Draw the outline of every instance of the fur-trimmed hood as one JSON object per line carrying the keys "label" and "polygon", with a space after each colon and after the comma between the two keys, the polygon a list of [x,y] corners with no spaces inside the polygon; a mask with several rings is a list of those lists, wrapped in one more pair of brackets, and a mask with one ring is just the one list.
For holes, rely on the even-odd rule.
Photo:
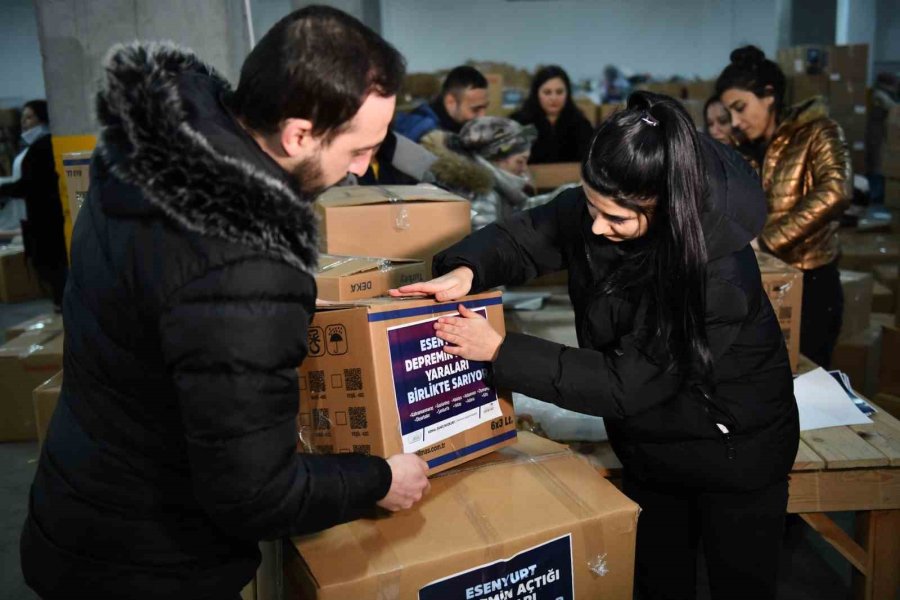
{"label": "fur-trimmed hood", "polygon": [[[97,97],[97,116],[101,129],[98,151],[116,178],[138,187],[149,204],[190,231],[239,243],[278,256],[287,263],[313,274],[317,263],[317,230],[311,197],[304,196],[296,182],[256,145],[225,108],[224,101],[231,87],[216,71],[189,51],[167,44],[133,44],[113,47],[105,62],[105,82]],[[106,212],[115,212],[117,208],[104,205]],[[140,209],[135,207],[124,207],[128,213]]]}
{"label": "fur-trimmed hood", "polygon": [[790,107],[785,111],[779,129],[792,130],[801,127],[819,119],[829,117],[828,106],[826,100],[820,96],[814,96]]}

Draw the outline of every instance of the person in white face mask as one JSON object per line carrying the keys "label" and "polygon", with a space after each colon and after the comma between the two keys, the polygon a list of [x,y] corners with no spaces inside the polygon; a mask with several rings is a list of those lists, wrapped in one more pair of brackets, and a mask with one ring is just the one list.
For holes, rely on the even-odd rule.
{"label": "person in white face mask", "polygon": [[21,226],[26,254],[42,283],[51,290],[55,306],[60,307],[67,274],[67,259],[63,226],[64,220],[58,187],[58,175],[55,169],[49,126],[47,103],[43,100],[33,100],[24,105],[21,116],[22,140],[25,149],[15,159],[13,179],[0,182],[0,197],[20,198],[24,201],[25,213]]}

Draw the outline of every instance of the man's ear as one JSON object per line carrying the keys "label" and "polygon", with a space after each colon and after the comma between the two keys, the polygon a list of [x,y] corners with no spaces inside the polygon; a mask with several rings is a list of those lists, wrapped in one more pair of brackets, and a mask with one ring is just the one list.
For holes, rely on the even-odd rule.
{"label": "man's ear", "polygon": [[294,118],[290,118],[285,120],[281,127],[280,136],[280,142],[282,151],[289,157],[294,158],[299,156],[303,156],[311,152],[315,147],[316,141],[313,135],[313,125],[311,121],[304,119]]}
{"label": "man's ear", "polygon": [[459,104],[457,99],[453,93],[449,92],[444,95],[443,102],[444,106],[448,114],[453,115],[456,113]]}

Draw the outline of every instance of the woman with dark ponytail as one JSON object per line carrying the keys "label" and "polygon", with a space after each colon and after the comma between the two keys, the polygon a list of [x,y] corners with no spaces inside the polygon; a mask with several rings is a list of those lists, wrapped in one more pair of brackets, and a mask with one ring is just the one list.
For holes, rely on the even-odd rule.
{"label": "woman with dark ponytail", "polygon": [[698,133],[684,109],[671,98],[640,91],[629,98],[627,109],[612,116],[598,128],[582,170],[583,187],[565,191],[547,204],[486,227],[435,257],[436,279],[391,291],[396,296],[432,294],[442,302],[503,284],[515,285],[547,273],[567,268],[580,348],[573,348],[526,335],[510,333],[503,339],[480,315],[460,306],[460,318],[441,318],[435,326],[446,352],[469,359],[491,361],[494,384],[579,412],[604,417],[611,442],[624,467],[623,491],[643,507],[637,534],[636,586],[642,598],[693,598],[698,542],[703,541],[713,599],[772,599],[787,497],[787,477],[798,449],[798,418],[784,339],[763,288],[751,242],[765,223],[765,197],[751,169],[734,151]]}
{"label": "woman with dark ponytail", "polygon": [[752,163],[758,167],[768,202],[768,220],[759,238],[759,247],[804,272],[800,340],[800,352],[827,369],[842,324],[843,296],[837,264],[840,251],[837,234],[840,218],[851,199],[852,172],[848,148],[841,127],[827,116],[827,108],[822,98],[808,98],[791,107],[784,107],[785,77],[779,67],[754,46],[747,46],[731,52],[731,62],[717,79],[716,90],[731,113],[733,125],[749,139]]}

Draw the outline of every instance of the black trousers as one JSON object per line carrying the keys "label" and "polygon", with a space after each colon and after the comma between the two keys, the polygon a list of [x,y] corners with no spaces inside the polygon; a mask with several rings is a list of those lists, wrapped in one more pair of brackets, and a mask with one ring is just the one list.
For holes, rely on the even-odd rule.
{"label": "black trousers", "polygon": [[657,488],[628,479],[626,474],[623,487],[624,493],[641,506],[642,511],[638,520],[635,574],[635,598],[642,600],[694,600],[696,596],[696,580],[698,549],[701,540],[706,562],[712,600],[774,600],[776,596],[776,577],[788,498],[788,485],[785,481],[757,491],[736,493],[706,492]]}
{"label": "black trousers", "polygon": [[815,269],[804,271],[801,318],[800,351],[818,365],[829,369],[832,355],[842,324],[842,317],[844,301],[837,261]]}

